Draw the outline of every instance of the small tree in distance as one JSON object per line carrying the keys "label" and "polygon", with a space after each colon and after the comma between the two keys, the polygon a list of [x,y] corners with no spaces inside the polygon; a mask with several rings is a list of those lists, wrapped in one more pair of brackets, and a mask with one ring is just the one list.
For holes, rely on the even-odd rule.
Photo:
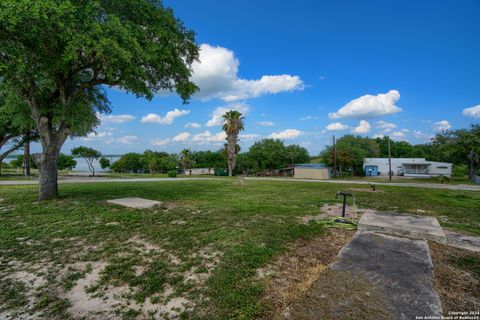
{"label": "small tree in distance", "polygon": [[78,146],[80,147],[73,148],[71,151],[72,155],[75,156],[84,158],[88,166],[90,171],[92,174],[92,176],[95,176],[95,169],[93,164],[95,160],[97,160],[101,157],[101,153],[95,149],[82,146]]}
{"label": "small tree in distance", "polygon": [[111,164],[109,159],[105,157],[101,157],[99,160],[100,165],[103,170],[104,170],[110,167]]}

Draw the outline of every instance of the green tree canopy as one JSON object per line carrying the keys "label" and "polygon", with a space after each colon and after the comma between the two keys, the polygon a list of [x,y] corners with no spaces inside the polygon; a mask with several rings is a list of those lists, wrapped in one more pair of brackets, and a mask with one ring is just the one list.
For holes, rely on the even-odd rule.
{"label": "green tree canopy", "polygon": [[93,176],[95,175],[95,169],[94,162],[100,158],[101,157],[101,153],[95,149],[83,146],[78,146],[80,147],[73,148],[70,153],[74,156],[78,157],[82,157],[86,162],[89,168],[89,169]]}
{"label": "green tree canopy", "polygon": [[110,108],[102,86],[115,86],[139,96],[151,99],[156,92],[165,90],[174,91],[185,101],[198,89],[190,80],[191,65],[198,57],[198,49],[193,32],[187,29],[180,20],[175,17],[172,10],[164,7],[159,0],[142,0],[130,1],[108,0],[2,0],[0,4],[0,55],[1,85],[11,96],[22,100],[28,107],[39,133],[43,153],[34,155],[40,171],[39,199],[46,199],[58,195],[57,174],[57,160],[61,147],[68,136],[84,135],[98,124],[97,114],[109,112]]}
{"label": "green tree canopy", "polygon": [[105,157],[101,157],[99,160],[99,163],[102,169],[104,170],[110,167],[111,164],[109,159]]}
{"label": "green tree canopy", "polygon": [[145,166],[145,160],[142,154],[134,153],[128,153],[123,155],[116,161],[111,165],[111,169],[116,172],[140,172],[144,170]]}
{"label": "green tree canopy", "polygon": [[310,156],[306,148],[302,147],[299,145],[294,144],[292,145],[286,146],[286,155],[288,159],[290,164],[308,163],[310,160]]}
{"label": "green tree canopy", "polygon": [[288,164],[288,159],[286,151],[286,148],[282,140],[277,139],[262,139],[262,140],[255,142],[250,148],[248,152],[252,160],[255,164],[255,170],[259,171],[270,170],[281,168]]}

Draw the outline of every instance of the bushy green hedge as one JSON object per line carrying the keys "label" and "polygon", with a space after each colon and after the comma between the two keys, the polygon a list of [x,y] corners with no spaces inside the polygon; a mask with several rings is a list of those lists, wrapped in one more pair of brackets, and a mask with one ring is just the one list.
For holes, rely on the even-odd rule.
{"label": "bushy green hedge", "polygon": [[177,177],[177,171],[175,170],[172,170],[168,171],[168,177]]}

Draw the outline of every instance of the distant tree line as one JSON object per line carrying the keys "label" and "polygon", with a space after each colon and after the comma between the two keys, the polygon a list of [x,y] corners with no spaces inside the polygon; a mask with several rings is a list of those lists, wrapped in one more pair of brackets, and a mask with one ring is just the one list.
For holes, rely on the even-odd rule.
{"label": "distant tree line", "polygon": [[[212,174],[215,169],[228,169],[229,160],[228,153],[229,155],[228,146],[218,151],[192,151],[185,149],[178,154],[148,150],[143,153],[128,153],[121,156],[118,160],[111,164],[110,169],[115,172],[158,173],[166,173],[170,171],[179,169],[185,171],[196,168],[204,168],[209,169]],[[250,147],[249,151],[237,154],[236,159],[235,174],[249,174],[281,168],[296,163],[304,163],[310,161],[310,157],[306,149],[298,145],[292,145],[286,146],[283,141],[276,139],[263,139],[255,143]]]}
{"label": "distant tree line", "polygon": [[[466,129],[448,130],[437,134],[432,138],[430,143],[413,145],[405,141],[395,141],[391,140],[391,156],[394,158],[425,158],[431,161],[449,162],[454,164],[454,175],[461,176],[478,174],[480,167],[480,125],[471,125],[471,127]],[[388,157],[388,137],[378,138],[374,139],[370,138],[351,135],[346,135],[337,140],[336,147],[337,168],[340,172],[347,173],[354,175],[363,175],[363,159],[380,157],[384,158]],[[319,161],[327,164],[330,166],[334,166],[334,149],[332,145],[329,145],[321,152]]]}

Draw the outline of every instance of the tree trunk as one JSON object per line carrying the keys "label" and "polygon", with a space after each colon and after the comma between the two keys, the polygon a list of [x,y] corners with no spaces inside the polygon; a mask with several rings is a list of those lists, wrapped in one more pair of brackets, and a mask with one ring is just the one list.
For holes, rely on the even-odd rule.
{"label": "tree trunk", "polygon": [[227,143],[228,141],[227,150],[228,166],[229,176],[233,176],[233,171],[235,167],[235,162],[236,150],[235,150],[237,138],[234,135],[227,137]]}
{"label": "tree trunk", "polygon": [[26,140],[24,144],[24,155],[25,169],[24,173],[26,177],[30,177],[31,173],[30,166],[30,144],[29,133],[27,133],[26,136]]}
{"label": "tree trunk", "polygon": [[38,200],[40,201],[50,199],[58,196],[58,184],[57,177],[58,179],[57,164],[59,151],[49,152],[50,153],[35,154],[34,157],[39,170],[39,193]]}

